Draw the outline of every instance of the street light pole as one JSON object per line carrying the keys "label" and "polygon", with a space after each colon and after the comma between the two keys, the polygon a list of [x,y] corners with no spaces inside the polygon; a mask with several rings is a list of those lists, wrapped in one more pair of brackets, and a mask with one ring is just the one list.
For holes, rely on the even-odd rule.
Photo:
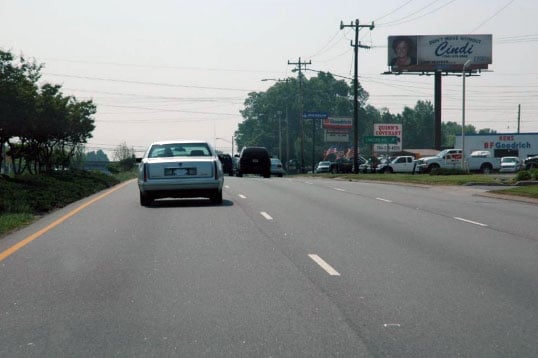
{"label": "street light pole", "polygon": [[467,67],[470,65],[471,61],[470,59],[463,64],[462,75],[463,76],[462,83],[462,133],[462,166],[462,170],[466,172],[465,159],[465,112],[466,86],[465,88],[466,72],[465,74]]}

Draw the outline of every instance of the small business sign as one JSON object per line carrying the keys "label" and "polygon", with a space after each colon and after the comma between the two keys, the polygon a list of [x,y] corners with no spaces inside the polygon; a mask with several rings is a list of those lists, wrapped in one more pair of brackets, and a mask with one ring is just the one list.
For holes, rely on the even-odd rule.
{"label": "small business sign", "polygon": [[325,142],[340,143],[349,143],[350,139],[350,135],[348,131],[347,131],[325,130]]}
{"label": "small business sign", "polygon": [[352,128],[352,118],[350,117],[328,117],[323,120],[322,124],[324,129],[331,130],[351,130]]}
{"label": "small business sign", "polygon": [[391,139],[386,140],[390,142],[380,142],[374,143],[374,152],[384,153],[397,152],[402,151],[402,125],[390,123],[386,124],[376,123],[378,124],[374,124],[374,136],[387,137],[395,137],[397,140]]}

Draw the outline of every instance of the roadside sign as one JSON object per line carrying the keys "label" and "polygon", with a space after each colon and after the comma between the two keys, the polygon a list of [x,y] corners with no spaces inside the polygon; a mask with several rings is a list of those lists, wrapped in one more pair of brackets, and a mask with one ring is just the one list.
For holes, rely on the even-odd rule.
{"label": "roadside sign", "polygon": [[303,119],[324,119],[328,118],[328,113],[324,112],[303,112]]}
{"label": "roadside sign", "polygon": [[364,138],[365,144],[397,144],[399,139],[397,136],[365,136]]}

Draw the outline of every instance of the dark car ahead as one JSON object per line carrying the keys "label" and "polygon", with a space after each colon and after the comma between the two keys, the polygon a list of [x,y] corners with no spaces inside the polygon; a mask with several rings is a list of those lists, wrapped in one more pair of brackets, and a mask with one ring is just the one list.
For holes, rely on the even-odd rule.
{"label": "dark car ahead", "polygon": [[524,163],[525,163],[525,170],[530,170],[536,168],[538,168],[538,156],[531,156],[526,159]]}
{"label": "dark car ahead", "polygon": [[271,165],[270,156],[266,148],[262,147],[245,147],[241,152],[238,162],[236,175],[239,177],[243,176],[245,174],[258,174],[268,179],[271,175]]}
{"label": "dark car ahead", "polygon": [[233,163],[232,158],[229,154],[218,154],[218,157],[222,164],[223,170],[224,173],[229,175],[232,176],[234,175],[234,167]]}

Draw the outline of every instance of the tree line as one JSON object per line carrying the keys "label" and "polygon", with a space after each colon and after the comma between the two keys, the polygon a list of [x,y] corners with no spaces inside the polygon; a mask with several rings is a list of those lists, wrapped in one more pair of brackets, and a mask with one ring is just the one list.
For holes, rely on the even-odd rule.
{"label": "tree line", "polygon": [[[273,156],[280,156],[283,161],[300,158],[302,152],[306,163],[316,162],[322,160],[323,154],[330,144],[324,142],[323,128],[319,120],[301,119],[303,111],[316,112],[326,112],[332,117],[353,117],[353,83],[337,79],[330,72],[318,72],[317,76],[308,79],[301,72],[298,78],[291,78],[276,81],[266,92],[250,92],[244,103],[244,108],[241,112],[244,119],[235,133],[236,143],[240,149],[245,146],[265,146]],[[359,152],[366,157],[371,156],[371,145],[365,143],[364,137],[373,134],[374,123],[401,124],[403,129],[402,148],[434,148],[434,107],[431,102],[418,100],[414,107],[405,107],[401,114],[391,114],[387,108],[380,109],[368,104],[369,95],[359,82],[358,89],[359,119],[358,123],[359,139]],[[441,130],[442,136],[442,146],[446,148],[453,147],[456,135],[461,133],[462,126],[454,122],[443,122]],[[488,133],[496,132],[489,129],[478,130],[473,125],[465,125],[465,134]],[[352,143],[339,143],[344,146]]]}
{"label": "tree line", "polygon": [[93,116],[96,112],[96,107],[91,100],[87,101],[78,101],[75,97],[63,95],[60,85],[47,83],[38,85],[43,65],[22,56],[15,56],[11,52],[0,50],[0,168],[6,155],[10,157],[13,174],[28,172],[32,174],[49,171],[59,168],[67,168],[76,158],[79,163],[84,155],[83,150],[95,127]]}

